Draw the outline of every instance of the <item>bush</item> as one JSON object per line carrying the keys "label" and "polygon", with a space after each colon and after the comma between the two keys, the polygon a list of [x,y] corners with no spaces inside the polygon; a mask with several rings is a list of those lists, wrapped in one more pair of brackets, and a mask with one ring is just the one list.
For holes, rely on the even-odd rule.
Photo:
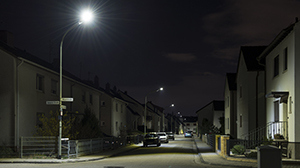
{"label": "bush", "polygon": [[248,158],[257,158],[257,152],[251,152],[244,155]]}
{"label": "bush", "polygon": [[233,154],[239,155],[243,155],[245,151],[245,147],[244,146],[239,144],[240,145],[235,145],[231,150]]}

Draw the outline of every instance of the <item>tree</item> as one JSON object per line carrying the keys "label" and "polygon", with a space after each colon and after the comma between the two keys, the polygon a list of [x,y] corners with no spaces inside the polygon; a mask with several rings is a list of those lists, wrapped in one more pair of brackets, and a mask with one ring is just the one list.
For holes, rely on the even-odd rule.
{"label": "tree", "polygon": [[96,114],[92,113],[90,108],[86,107],[84,113],[84,115],[81,121],[75,127],[79,134],[78,134],[77,138],[80,139],[86,139],[102,137],[103,135],[100,129],[99,125],[99,121],[95,115]]}
{"label": "tree", "polygon": [[[41,123],[40,125],[36,126],[36,131],[35,135],[38,136],[58,136],[59,130],[59,113],[57,110],[56,112],[50,111],[48,115],[43,114],[39,116],[39,120]],[[76,117],[71,117],[66,114],[69,112],[65,112],[67,113],[64,113],[62,123],[62,137],[70,138],[71,139],[75,139],[78,132],[74,133],[76,134],[71,134],[71,129],[74,124],[75,118]]]}

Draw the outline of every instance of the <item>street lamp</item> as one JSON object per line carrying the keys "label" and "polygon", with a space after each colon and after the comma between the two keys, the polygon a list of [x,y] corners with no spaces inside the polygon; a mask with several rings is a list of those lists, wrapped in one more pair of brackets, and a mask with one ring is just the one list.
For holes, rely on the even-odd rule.
{"label": "street lamp", "polygon": [[62,121],[63,111],[62,98],[63,100],[62,93],[62,57],[63,53],[62,52],[63,42],[65,37],[68,33],[69,32],[76,27],[84,23],[88,23],[89,22],[93,19],[93,15],[91,11],[86,10],[84,11],[83,11],[79,22],[74,24],[74,25],[69,28],[64,34],[61,40],[60,45],[60,96],[59,103],[60,107],[59,122],[59,130],[58,147],[58,159],[61,159],[61,148],[62,130]]}
{"label": "street lamp", "polygon": [[146,122],[147,124],[146,119],[147,103],[147,96],[152,93],[158,92],[163,90],[163,87],[160,88],[154,91],[149,92],[145,97],[145,101],[144,114],[144,135],[146,135]]}
{"label": "street lamp", "polygon": [[[165,120],[164,122],[165,118],[165,114],[163,112],[163,131],[165,131]],[[175,107],[175,105],[173,102],[172,104],[167,107],[172,107],[170,108]],[[169,121],[168,120],[168,122],[169,122]]]}

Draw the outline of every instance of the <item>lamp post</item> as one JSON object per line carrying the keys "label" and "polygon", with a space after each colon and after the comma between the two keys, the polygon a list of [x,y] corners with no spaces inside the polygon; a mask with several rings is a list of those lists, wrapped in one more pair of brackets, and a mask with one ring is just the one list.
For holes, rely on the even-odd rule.
{"label": "lamp post", "polygon": [[[163,132],[165,132],[165,114],[163,112]],[[175,106],[173,102],[172,104],[167,107],[174,107]]]}
{"label": "lamp post", "polygon": [[161,88],[158,89],[153,92],[149,92],[145,97],[145,101],[144,114],[144,135],[146,135],[146,122],[147,124],[146,120],[146,116],[147,112],[146,114],[147,110],[147,96],[152,93],[158,92],[163,90],[162,86]]}
{"label": "lamp post", "polygon": [[74,25],[69,28],[64,34],[61,40],[60,45],[60,78],[59,76],[60,84],[59,82],[60,87],[59,104],[60,108],[59,121],[59,129],[58,146],[58,159],[61,159],[61,148],[62,130],[62,121],[63,111],[62,98],[63,100],[62,94],[63,90],[62,89],[62,61],[63,51],[62,53],[63,42],[65,37],[68,33],[69,32],[76,27],[82,24],[83,23],[87,23],[91,21],[93,17],[92,13],[90,11],[86,10],[87,11],[82,12],[81,18],[79,22],[74,24]]}

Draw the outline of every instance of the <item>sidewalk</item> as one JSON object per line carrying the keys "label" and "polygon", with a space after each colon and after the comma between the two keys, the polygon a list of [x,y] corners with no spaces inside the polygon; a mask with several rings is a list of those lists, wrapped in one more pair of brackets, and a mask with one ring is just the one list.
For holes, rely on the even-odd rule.
{"label": "sidewalk", "polygon": [[110,150],[104,151],[100,153],[91,155],[81,156],[76,158],[58,159],[54,158],[46,159],[38,159],[20,158],[0,158],[0,163],[49,163],[64,163],[81,162],[94,161],[99,160],[113,156],[127,152],[135,149],[140,147],[142,145],[140,144],[131,144],[133,145],[128,145],[114,150]]}
{"label": "sidewalk", "polygon": [[[200,139],[195,137],[195,143],[197,147],[198,153],[199,156],[202,163],[213,165],[226,166],[236,167],[255,168],[257,167],[257,159],[243,158],[232,157],[228,157],[224,158],[215,152],[214,151],[211,146],[208,145],[200,140]],[[283,159],[282,162],[282,167],[287,168],[300,168],[300,160]]]}
{"label": "sidewalk", "polygon": [[198,138],[195,137],[195,143],[196,145],[198,150],[198,154],[202,163],[213,165],[225,166],[238,167],[247,167],[251,168],[253,167],[257,167],[257,161],[253,159],[244,160],[238,159],[236,161],[234,157],[233,160],[229,159],[226,159],[217,154],[212,148],[212,147],[203,142]]}

